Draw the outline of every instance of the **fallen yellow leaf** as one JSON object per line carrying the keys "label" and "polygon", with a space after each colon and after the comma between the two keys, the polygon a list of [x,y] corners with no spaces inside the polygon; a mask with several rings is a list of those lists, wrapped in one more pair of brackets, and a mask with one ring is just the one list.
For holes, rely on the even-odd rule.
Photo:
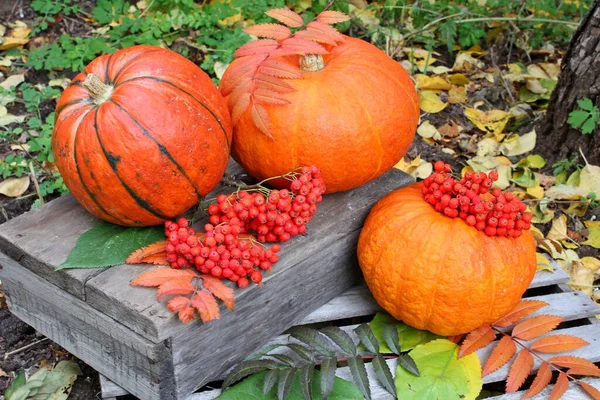
{"label": "fallen yellow leaf", "polygon": [[495,134],[502,133],[507,123],[510,118],[510,114],[500,110],[491,110],[483,112],[474,108],[465,108],[465,115],[476,127],[485,132]]}
{"label": "fallen yellow leaf", "polygon": [[428,139],[430,138],[436,140],[440,140],[441,138],[440,132],[427,120],[424,120],[420,125],[417,130],[417,134],[422,137]]}
{"label": "fallen yellow leaf", "polygon": [[423,90],[438,90],[447,91],[451,89],[452,85],[444,79],[442,77],[436,76],[431,77],[423,74],[416,74],[414,77],[417,82],[417,88]]}
{"label": "fallen yellow leaf", "polygon": [[538,186],[526,188],[526,191],[529,196],[533,198],[540,199],[544,197],[544,189],[540,186],[538,184]]}
{"label": "fallen yellow leaf", "polygon": [[30,39],[25,39],[8,37],[3,40],[0,44],[0,51],[2,51],[21,46],[28,43]]}
{"label": "fallen yellow leaf", "polygon": [[600,260],[596,258],[592,257],[582,257],[581,260],[585,267],[596,273],[600,272]]}
{"label": "fallen yellow leaf", "polygon": [[485,64],[481,61],[476,59],[471,55],[467,52],[460,52],[457,56],[453,65],[452,70],[456,72],[469,72],[476,68],[483,68]]}
{"label": "fallen yellow leaf", "polygon": [[456,73],[448,77],[448,79],[452,84],[462,86],[466,85],[470,83],[470,80],[464,75],[460,73]]}
{"label": "fallen yellow leaf", "polygon": [[448,95],[448,99],[449,103],[454,104],[463,104],[467,102],[467,91],[465,87],[463,86],[457,87],[459,86],[453,86],[449,91]]}
{"label": "fallen yellow leaf", "polygon": [[586,221],[585,224],[588,229],[589,233],[588,235],[588,239],[581,244],[588,245],[600,249],[600,221]]}
{"label": "fallen yellow leaf", "polygon": [[554,270],[549,259],[543,255],[539,253],[536,253],[537,265],[536,272],[537,272],[545,270],[547,271],[554,272]]}
{"label": "fallen yellow leaf", "polygon": [[558,241],[568,239],[567,232],[567,218],[563,213],[560,217],[556,218],[552,221],[552,225],[550,230],[546,236],[547,239],[558,240]]}
{"label": "fallen yellow leaf", "polygon": [[422,111],[430,113],[437,113],[441,111],[447,107],[448,103],[441,101],[437,94],[431,91],[420,91],[419,94],[420,107]]}
{"label": "fallen yellow leaf", "polygon": [[503,141],[499,149],[504,155],[509,156],[514,156],[523,154],[528,152],[534,149],[536,142],[536,138],[537,138],[535,129],[523,135],[514,135]]}
{"label": "fallen yellow leaf", "polygon": [[579,188],[581,188],[586,195],[590,193],[594,193],[600,199],[600,167],[598,166],[587,164],[581,171],[579,178],[580,179]]}
{"label": "fallen yellow leaf", "polygon": [[29,176],[25,176],[20,178],[10,178],[0,182],[0,194],[10,197],[18,197],[25,193],[29,186],[30,182]]}

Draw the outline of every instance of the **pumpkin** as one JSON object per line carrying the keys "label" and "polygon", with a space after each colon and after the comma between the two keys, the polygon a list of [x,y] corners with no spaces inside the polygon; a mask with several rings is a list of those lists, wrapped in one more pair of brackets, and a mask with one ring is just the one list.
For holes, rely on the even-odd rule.
{"label": "pumpkin", "polygon": [[[378,177],[395,165],[407,151],[414,137],[419,117],[419,101],[412,80],[400,65],[376,47],[362,40],[344,36],[344,41],[337,45],[328,47],[329,53],[322,56],[269,56],[269,60],[279,61],[301,71],[302,78],[284,80],[293,90],[283,95],[289,104],[277,102],[263,104],[272,126],[272,138],[265,134],[256,126],[250,110],[246,110],[234,127],[232,157],[258,180],[280,175],[303,165],[317,165],[321,171],[329,193],[352,189]],[[220,88],[222,92],[236,78],[236,63],[244,62],[243,58],[237,58],[222,77]],[[280,188],[285,186],[285,181],[271,182]],[[236,103],[230,101],[229,106],[232,111]]]}
{"label": "pumpkin", "polygon": [[376,301],[394,317],[414,327],[445,336],[467,333],[480,326],[494,322],[515,307],[532,280],[536,270],[535,240],[530,230],[523,231],[519,238],[491,237],[468,225],[461,218],[449,218],[438,212],[424,200],[421,190],[422,183],[417,183],[394,191],[387,195],[374,206],[367,218],[359,237],[358,248],[358,259],[366,282]]}
{"label": "pumpkin", "polygon": [[58,101],[52,143],[52,149],[56,164],[73,196],[88,210],[100,218],[112,223],[128,226],[156,225],[181,214],[214,188],[220,180],[228,163],[232,130],[230,118],[225,101],[209,77],[199,67],[175,52],[157,47],[142,45],[121,50],[113,54],[98,57],[73,79]]}

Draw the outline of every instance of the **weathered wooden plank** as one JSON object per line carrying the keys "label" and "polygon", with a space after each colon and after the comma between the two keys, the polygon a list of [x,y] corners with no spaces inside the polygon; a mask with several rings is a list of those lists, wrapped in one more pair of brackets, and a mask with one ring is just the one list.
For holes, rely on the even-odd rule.
{"label": "weathered wooden plank", "polygon": [[[585,400],[590,398],[580,386],[572,382],[571,382],[568,389],[561,398],[561,400]],[[526,391],[520,391],[515,393],[505,394],[488,398],[485,400],[521,400]],[[537,395],[529,399],[534,400],[544,400],[548,399],[554,386],[555,385],[549,385]],[[600,389],[600,378],[584,378],[580,380],[589,384],[598,389]]]}
{"label": "weathered wooden plank", "polygon": [[[236,304],[248,303],[248,299],[255,298],[259,292],[264,291],[274,296],[284,292],[289,292],[288,283],[300,279],[297,271],[308,268],[311,272],[304,279],[330,274],[333,278],[351,273],[355,275],[350,282],[357,282],[358,268],[355,263],[350,263],[342,251],[354,255],[356,249],[348,245],[355,246],[359,231],[368,212],[375,202],[392,190],[412,182],[412,178],[398,170],[392,170],[376,180],[354,190],[325,196],[315,216],[308,227],[308,234],[282,244],[279,262],[274,267],[274,271],[265,277],[263,288],[252,286],[236,293]],[[156,342],[161,341],[186,329],[166,309],[164,305],[156,302],[154,291],[142,288],[131,288],[128,282],[147,267],[143,266],[119,266],[104,272],[88,281],[86,285],[87,302],[99,310],[122,322],[133,330]],[[321,282],[318,291],[325,291],[327,294],[319,294],[319,300],[325,302],[339,294],[349,286],[336,287],[335,280],[327,277],[329,286],[325,286],[325,281]],[[289,294],[295,298],[295,306],[307,312],[312,310],[298,304],[303,299],[310,299],[312,294],[297,288],[301,292]],[[279,275],[288,276],[279,283],[270,282]],[[327,264],[321,260],[331,255],[331,263]],[[254,301],[249,303],[259,307],[265,306]],[[345,244],[334,250],[331,246]],[[311,303],[315,307],[321,304]],[[225,316],[230,312],[224,310]],[[269,288],[277,288],[276,292]]]}
{"label": "weathered wooden plank", "polygon": [[39,209],[30,211],[18,217],[0,225],[0,251],[4,253],[49,282],[81,299],[85,299],[84,288],[85,282],[91,277],[100,273],[103,269],[53,271],[55,267],[61,264],[75,245],[80,235],[96,224],[98,220],[79,205],[71,195],[66,195],[48,203]]}
{"label": "weathered wooden plank", "polygon": [[43,334],[59,344],[101,373],[119,381],[130,392],[143,399],[152,400],[162,399],[161,394],[171,391],[173,371],[170,350],[165,344],[152,343],[86,304],[81,300],[50,284],[0,252],[0,274],[11,312]]}

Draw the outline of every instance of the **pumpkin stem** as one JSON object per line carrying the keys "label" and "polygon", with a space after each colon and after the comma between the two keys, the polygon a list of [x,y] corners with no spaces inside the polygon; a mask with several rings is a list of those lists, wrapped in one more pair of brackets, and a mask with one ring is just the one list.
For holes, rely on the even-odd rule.
{"label": "pumpkin stem", "polygon": [[105,84],[99,77],[91,73],[86,76],[86,78],[82,84],[87,90],[88,90],[93,101],[96,105],[100,105],[110,98],[111,95],[114,88],[113,86]]}
{"label": "pumpkin stem", "polygon": [[316,72],[321,70],[325,67],[325,63],[323,57],[318,54],[306,54],[308,55],[301,56],[299,62],[301,70],[308,72]]}

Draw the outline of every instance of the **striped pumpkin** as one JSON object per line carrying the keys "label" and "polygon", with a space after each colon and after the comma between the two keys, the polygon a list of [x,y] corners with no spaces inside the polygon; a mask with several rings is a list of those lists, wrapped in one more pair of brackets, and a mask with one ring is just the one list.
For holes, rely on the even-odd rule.
{"label": "striped pumpkin", "polygon": [[220,180],[227,166],[230,150],[232,128],[226,103],[209,77],[199,67],[175,52],[152,46],[134,46],[109,55],[104,55],[91,62],[84,71],[75,77],[58,101],[55,117],[52,148],[56,164],[73,196],[88,210],[100,218],[115,224],[130,226],[143,226],[156,225],[181,214],[214,188]]}

